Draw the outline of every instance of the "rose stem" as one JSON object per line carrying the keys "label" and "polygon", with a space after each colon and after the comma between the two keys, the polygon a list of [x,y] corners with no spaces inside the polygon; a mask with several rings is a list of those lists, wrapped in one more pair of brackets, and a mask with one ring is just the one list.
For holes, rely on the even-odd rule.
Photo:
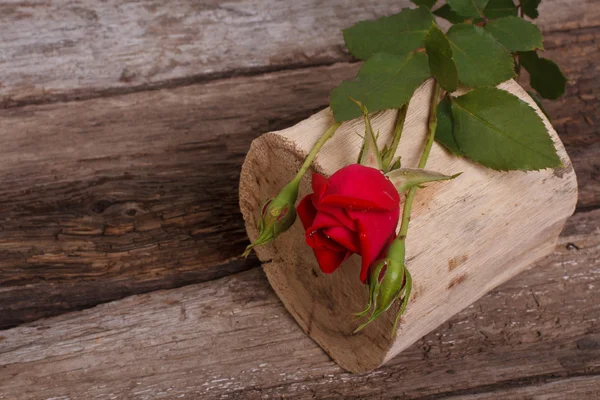
{"label": "rose stem", "polygon": [[[440,90],[439,84],[435,81],[430,104],[430,108],[428,124],[429,131],[426,143],[417,168],[424,168],[426,164],[435,136],[437,125],[437,107]],[[408,230],[412,206],[415,195],[418,188],[413,186],[409,191],[406,197],[404,205],[401,225],[398,237],[398,241],[404,241],[406,237]]]}
{"label": "rose stem", "polygon": [[[406,306],[411,290],[412,282],[409,271],[404,265],[405,255],[405,243],[409,225],[411,209],[416,192],[418,188],[413,186],[407,194],[404,205],[400,230],[396,239],[392,243],[388,249],[387,257],[403,262],[402,266],[405,278],[407,283],[402,300],[403,304],[395,320],[393,332],[396,332],[395,328]],[[433,92],[431,97],[428,124],[428,134],[424,149],[418,164],[418,168],[424,168],[426,164],[435,136],[437,125],[437,107],[440,91],[440,85],[434,80]]]}
{"label": "rose stem", "polygon": [[406,115],[407,113],[408,104],[405,104],[398,110],[392,143],[391,143],[389,151],[383,161],[383,166],[384,170],[388,170],[389,167],[397,150],[402,133]]}
{"label": "rose stem", "polygon": [[290,184],[298,185],[302,178],[308,170],[314,159],[326,141],[330,139],[334,134],[337,129],[341,124],[341,122],[334,122],[334,124],[327,129],[327,130],[319,139],[315,144],[307,156],[303,164]]}

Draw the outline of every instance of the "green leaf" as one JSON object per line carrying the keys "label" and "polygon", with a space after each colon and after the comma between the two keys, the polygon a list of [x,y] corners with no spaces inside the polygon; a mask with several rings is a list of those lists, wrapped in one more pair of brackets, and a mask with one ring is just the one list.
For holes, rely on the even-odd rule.
{"label": "green leaf", "polygon": [[447,4],[458,14],[465,17],[474,18],[483,17],[484,13],[483,12],[489,0],[447,0]]}
{"label": "green leaf", "polygon": [[465,18],[459,15],[452,10],[448,4],[444,4],[444,5],[437,9],[438,10],[433,11],[433,14],[437,16],[447,20],[454,24],[460,23],[464,22]]}
{"label": "green leaf", "polygon": [[496,88],[479,88],[455,99],[452,103],[452,113],[454,121],[453,133],[459,147],[470,159],[490,168],[498,170],[536,170],[546,168],[557,167],[563,164],[557,155],[552,141],[541,119],[534,110],[525,102],[509,93]]}
{"label": "green leaf", "polygon": [[416,186],[420,186],[425,183],[437,181],[452,180],[461,174],[461,173],[449,176],[438,172],[417,168],[400,168],[385,174],[396,188],[399,193],[402,193],[411,188]]}
{"label": "green leaf", "polygon": [[426,53],[411,53],[402,57],[390,54],[381,53],[375,55],[364,63],[357,76],[354,80],[343,82],[332,91],[330,104],[334,114],[335,120],[339,122],[353,119],[361,116],[361,112],[352,101],[351,98],[358,100],[362,103],[372,112],[393,108],[399,108],[410,100],[416,88],[430,76]]}
{"label": "green leaf", "polygon": [[365,126],[365,134],[363,144],[359,156],[358,163],[365,166],[378,169],[383,170],[383,164],[381,154],[379,150],[369,117],[369,111],[362,103],[354,99],[351,99],[359,108],[363,114]]}
{"label": "green leaf", "polygon": [[539,5],[541,2],[541,0],[519,0],[521,5],[522,10],[525,15],[533,19],[537,18],[539,15],[539,13],[537,9]]}
{"label": "green leaf", "polygon": [[460,149],[453,133],[453,122],[451,106],[451,101],[449,96],[445,96],[437,107],[437,119],[438,121],[435,136],[436,141],[441,144],[455,156],[463,156],[464,154]]}
{"label": "green leaf", "polygon": [[453,57],[452,49],[447,37],[435,24],[433,24],[426,39],[425,44],[429,62],[429,67],[432,75],[438,82],[443,89],[450,92],[454,92],[458,86],[458,75],[456,66]]}
{"label": "green leaf", "polygon": [[491,21],[485,25],[485,30],[495,37],[497,41],[512,51],[528,51],[538,49],[543,49],[542,33],[536,25],[532,23],[515,16],[508,16]]}
{"label": "green leaf", "polygon": [[539,57],[535,51],[523,52],[519,53],[520,65],[529,72],[531,87],[537,91],[543,98],[552,99],[556,99],[562,96],[565,91],[567,80],[557,65],[551,60]]}
{"label": "green leaf", "polygon": [[438,0],[411,0],[412,3],[418,6],[420,6],[422,5],[430,9],[434,6],[437,1]]}
{"label": "green leaf", "polygon": [[347,48],[353,56],[359,59],[366,60],[377,53],[389,53],[403,56],[407,53],[424,45],[425,38],[434,19],[433,15],[424,6],[417,9],[404,9],[400,13],[373,21],[362,21],[343,31],[344,38]]}
{"label": "green leaf", "polygon": [[518,8],[513,2],[513,0],[490,0],[487,5],[484,11],[485,16],[489,19],[493,19],[498,18],[509,16],[518,16]]}
{"label": "green leaf", "polygon": [[547,118],[550,122],[551,121],[551,117],[549,115],[546,111],[541,100],[535,92],[531,91],[527,91],[527,92]]}
{"label": "green leaf", "polygon": [[453,57],[457,67],[459,80],[464,84],[471,87],[494,86],[509,79],[514,76],[513,59],[509,51],[495,40],[485,29],[469,24],[458,24],[451,27],[447,34],[453,50]]}

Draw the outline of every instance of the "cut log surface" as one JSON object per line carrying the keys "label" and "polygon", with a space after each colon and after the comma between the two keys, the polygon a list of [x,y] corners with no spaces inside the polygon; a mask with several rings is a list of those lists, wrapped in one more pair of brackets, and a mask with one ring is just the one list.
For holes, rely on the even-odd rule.
{"label": "cut log surface", "polygon": [[[428,169],[449,174],[463,174],[449,182],[431,184],[417,192],[412,212],[410,233],[406,240],[406,262],[414,283],[410,303],[399,324],[395,337],[390,337],[399,302],[358,335],[351,334],[360,323],[347,310],[361,311],[367,303],[365,286],[360,282],[360,257],[351,257],[333,274],[322,274],[313,252],[306,244],[303,224],[297,224],[271,244],[255,249],[261,260],[269,262],[264,268],[271,284],[287,308],[306,332],[327,351],[338,364],[352,372],[367,372],[384,363],[489,291],[520,272],[532,263],[551,252],[566,219],[572,215],[577,201],[577,183],[573,168],[557,135],[542,112],[538,109],[564,167],[525,173],[521,171],[503,172],[493,171],[464,158],[455,157],[435,142],[426,165]],[[256,221],[266,199],[274,197],[296,174],[297,166],[334,120],[330,109],[325,109],[292,127],[263,135],[253,142],[242,168],[240,183],[240,204],[250,239],[255,240],[259,234]],[[405,167],[416,167],[426,138],[433,81],[429,80],[416,90],[409,105],[397,154]],[[317,171],[328,177],[342,167],[355,163],[362,145],[365,128],[361,118],[342,124],[317,155],[314,164]],[[379,148],[391,142],[398,111],[389,110],[371,115],[374,132],[378,132]],[[536,108],[535,103],[517,83],[511,80],[498,86]],[[310,174],[306,174],[299,192],[299,199],[312,192]]]}
{"label": "cut log surface", "polygon": [[[6,105],[13,105],[78,98],[196,82],[211,77],[332,63],[350,59],[344,48],[340,30],[358,21],[393,13],[412,4],[407,0],[368,0],[357,2],[338,0],[244,0],[222,1],[154,0],[56,0],[50,1],[34,0],[29,2],[7,1],[0,4],[0,97]],[[581,28],[597,25],[600,15],[596,0],[545,0],[540,8],[539,24],[546,31]]]}
{"label": "cut log surface", "polygon": [[[360,65],[353,63],[340,64],[206,82],[195,85],[72,102],[23,107],[0,110],[0,243],[0,328],[75,309],[87,307],[133,294],[213,279],[257,265],[255,258],[246,263],[237,258],[248,242],[239,210],[237,188],[241,164],[252,140],[263,132],[288,127],[326,105],[330,88],[354,75]],[[600,27],[546,34],[546,55],[562,66],[569,79],[567,96],[557,101],[544,103],[571,158],[579,181],[579,208],[600,206],[600,101],[600,82],[598,78]]]}
{"label": "cut log surface", "polygon": [[578,213],[569,220],[554,254],[492,291],[376,371],[357,375],[347,374],[329,359],[302,331],[285,310],[261,271],[257,269],[207,283],[132,297],[86,310],[32,323],[0,333],[0,399],[157,399],[196,398],[210,399],[313,398],[391,398],[524,399],[539,394],[541,399],[597,399],[600,379],[600,291],[600,210]]}

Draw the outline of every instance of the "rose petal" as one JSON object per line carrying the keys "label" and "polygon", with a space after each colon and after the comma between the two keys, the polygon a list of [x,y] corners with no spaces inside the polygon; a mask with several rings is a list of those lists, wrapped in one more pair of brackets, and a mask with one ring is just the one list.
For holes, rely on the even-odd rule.
{"label": "rose petal", "polygon": [[[327,186],[323,194],[319,196],[319,202],[325,205],[354,209],[381,210],[385,210],[389,211],[399,207],[400,197],[393,184],[385,177],[381,171],[373,168],[367,167],[357,164],[353,164],[341,169],[335,173],[329,178]],[[322,190],[323,186],[320,182],[318,188]],[[315,186],[313,179],[313,187]]]}
{"label": "rose petal", "polygon": [[343,252],[335,252],[327,250],[318,249],[314,249],[314,253],[316,257],[319,264],[320,269],[325,273],[329,274],[334,272],[352,253],[347,251]]}
{"label": "rose petal", "polygon": [[312,202],[313,194],[309,194],[302,199],[297,208],[297,213],[305,229],[307,229],[312,226],[314,220],[317,214],[317,211]]}
{"label": "rose petal", "polygon": [[383,253],[391,239],[395,234],[395,230],[397,226],[399,214],[399,208],[391,212],[349,212],[350,215],[356,219],[359,231],[360,249],[360,253],[362,257],[361,271],[360,278],[363,283],[366,282],[369,268],[377,259],[384,256]]}
{"label": "rose petal", "polygon": [[306,233],[306,242],[311,248],[316,249],[325,249],[338,252],[346,250],[345,247],[340,244],[326,235],[322,230],[314,230],[311,232],[309,228]]}
{"label": "rose petal", "polygon": [[322,204],[319,199],[315,196],[313,196],[313,205],[316,209],[318,214],[324,213],[332,217],[338,222],[334,225],[342,225],[351,230],[356,232],[355,222],[349,217],[344,208],[341,208]]}
{"label": "rose petal", "polygon": [[328,186],[328,180],[323,175],[315,173],[313,173],[312,178],[312,186],[314,194],[316,198],[321,198],[326,190]]}
{"label": "rose petal", "polygon": [[348,250],[354,253],[358,253],[360,250],[360,242],[357,233],[340,226],[335,226],[323,230],[324,234],[332,240],[336,242]]}

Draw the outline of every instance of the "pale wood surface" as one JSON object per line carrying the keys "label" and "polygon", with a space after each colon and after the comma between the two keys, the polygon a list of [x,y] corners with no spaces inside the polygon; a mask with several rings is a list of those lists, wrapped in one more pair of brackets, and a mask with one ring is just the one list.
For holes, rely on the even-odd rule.
{"label": "pale wood surface", "polygon": [[[339,0],[296,0],[291,2],[276,0],[191,1],[187,0],[171,0],[167,2],[152,0],[77,0],[29,1],[6,1],[0,4],[0,102],[8,106],[112,94],[144,89],[194,83],[208,78],[243,73],[258,73],[270,70],[331,63],[350,59],[344,49],[340,30],[358,21],[396,12],[411,3],[407,0],[368,0],[359,2]],[[540,8],[540,26],[547,31],[596,26],[600,13],[595,0],[545,0]]]}
{"label": "pale wood surface", "polygon": [[[328,358],[302,331],[285,310],[267,282],[262,271],[257,269],[212,282],[132,297],[86,310],[36,322],[0,332],[0,399],[67,399],[118,398],[144,399],[163,398],[249,399],[278,398],[435,398],[470,395],[470,399],[501,398],[506,393],[519,400],[529,393],[565,393],[575,397],[596,390],[600,368],[600,291],[600,210],[577,214],[570,219],[553,255],[499,287],[403,352],[382,368],[371,373],[354,375],[346,373]],[[578,377],[588,378],[583,386]]]}
{"label": "pale wood surface", "polygon": [[[411,217],[411,228],[406,243],[406,259],[415,287],[395,338],[390,336],[397,307],[393,308],[358,335],[351,335],[358,323],[350,313],[362,310],[367,302],[365,287],[359,280],[360,257],[351,257],[332,275],[322,274],[311,249],[305,244],[303,227],[299,223],[271,244],[255,249],[260,259],[269,263],[264,267],[270,282],[286,307],[306,332],[316,341],[344,368],[352,372],[367,372],[387,361],[493,288],[517,274],[532,263],[551,252],[566,219],[573,213],[577,199],[577,184],[574,170],[556,133],[536,104],[516,82],[508,81],[499,86],[535,107],[554,143],[564,167],[533,172],[497,172],[475,164],[468,159],[455,157],[434,142],[426,168],[451,175],[463,173],[452,181],[427,185],[417,192]],[[264,135],[253,142],[242,169],[240,181],[240,205],[251,241],[258,237],[256,222],[266,199],[273,198],[284,185],[294,177],[303,158],[334,120],[330,109],[325,109],[292,127]],[[410,101],[397,154],[405,167],[416,167],[427,134],[429,106],[433,84],[430,80],[417,89]],[[315,158],[316,169],[327,176],[347,165],[355,163],[361,147],[364,121],[357,119],[342,125]],[[373,131],[378,132],[380,148],[391,141],[397,112],[391,110],[371,116]],[[300,199],[312,192],[308,173],[300,190]]]}
{"label": "pale wood surface", "polygon": [[[242,162],[252,140],[263,132],[288,127],[326,105],[330,88],[357,72],[358,64],[340,63],[333,65],[206,82],[189,86],[81,101],[0,110],[0,169],[2,178],[0,210],[0,328],[142,292],[208,280],[258,265],[255,259],[245,263],[237,257],[248,243],[238,205],[237,185]],[[600,28],[546,34],[546,53],[563,67],[570,81],[565,98],[545,104],[572,160],[580,182],[578,207],[591,208],[600,204],[600,101],[600,81],[596,76],[600,59]]]}

